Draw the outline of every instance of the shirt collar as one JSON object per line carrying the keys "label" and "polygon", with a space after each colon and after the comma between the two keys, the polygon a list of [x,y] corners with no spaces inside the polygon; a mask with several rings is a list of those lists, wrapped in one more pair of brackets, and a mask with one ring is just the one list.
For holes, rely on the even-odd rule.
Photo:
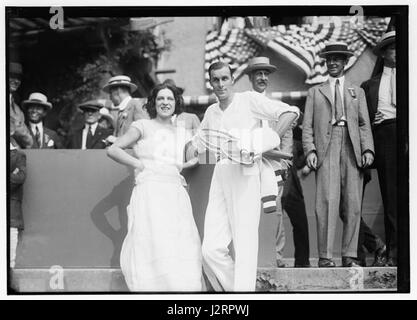
{"label": "shirt collar", "polygon": [[34,123],[30,123],[30,126],[32,130],[33,133],[34,131],[35,133],[36,129],[37,126],[39,131],[43,130],[43,124],[44,123],[40,122],[36,124]]}
{"label": "shirt collar", "polygon": [[331,86],[334,86],[337,79],[339,79],[339,83],[341,87],[342,86],[343,88],[345,77],[346,76],[342,76],[338,78],[333,77],[329,76],[329,81]]}
{"label": "shirt collar", "polygon": [[119,111],[123,111],[127,106],[127,105],[132,98],[131,96],[127,96],[119,105],[118,107]]}
{"label": "shirt collar", "polygon": [[396,68],[393,68],[385,66],[383,68],[383,73],[386,74],[390,75],[392,73],[393,69],[395,70]]}
{"label": "shirt collar", "polygon": [[88,130],[90,126],[93,132],[94,133],[98,125],[98,122],[94,122],[96,123],[89,125],[91,124],[85,124],[85,130]]}

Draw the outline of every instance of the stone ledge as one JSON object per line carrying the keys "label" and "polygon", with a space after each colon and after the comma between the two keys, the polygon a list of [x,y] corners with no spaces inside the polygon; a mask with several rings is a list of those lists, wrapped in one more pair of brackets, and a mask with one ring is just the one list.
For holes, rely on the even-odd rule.
{"label": "stone ledge", "polygon": [[[258,268],[256,292],[324,292],[329,291],[340,292],[397,291],[397,269],[392,267],[368,267],[366,268]],[[108,268],[104,269],[77,269],[73,268],[63,269],[57,269],[14,269],[11,273],[11,294],[16,293],[64,293],[73,292],[77,293],[118,292],[128,292],[121,270]]]}
{"label": "stone ledge", "polygon": [[385,267],[345,268],[339,267],[337,268],[282,268],[278,269],[266,268],[259,268],[258,271],[256,291],[271,292],[289,292],[344,291],[355,292],[378,291],[397,291],[397,268],[393,267]]}

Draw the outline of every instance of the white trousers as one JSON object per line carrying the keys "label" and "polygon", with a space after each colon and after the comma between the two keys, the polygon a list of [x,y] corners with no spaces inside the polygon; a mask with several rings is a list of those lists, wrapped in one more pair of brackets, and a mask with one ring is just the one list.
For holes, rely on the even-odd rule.
{"label": "white trousers", "polygon": [[11,227],[10,230],[10,268],[14,268],[15,266],[16,252],[18,241],[18,230],[17,228]]}
{"label": "white trousers", "polygon": [[[204,260],[203,266],[208,279],[215,290],[236,291],[255,291],[256,285],[257,262],[258,254],[258,233],[260,214],[261,210],[259,168],[256,164],[249,170],[240,165],[230,163],[226,160],[222,160],[215,167],[210,188],[208,204],[206,211],[204,229],[204,235],[202,247],[202,252]],[[234,262],[229,253],[228,246],[232,240],[235,256]],[[217,280],[221,284],[222,288],[218,286]]]}

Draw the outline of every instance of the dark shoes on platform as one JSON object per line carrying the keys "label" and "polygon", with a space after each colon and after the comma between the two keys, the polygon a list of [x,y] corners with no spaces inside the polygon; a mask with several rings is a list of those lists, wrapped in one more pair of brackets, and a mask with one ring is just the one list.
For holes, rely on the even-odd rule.
{"label": "dark shoes on platform", "polygon": [[384,244],[382,247],[378,248],[375,252],[375,257],[372,266],[377,267],[382,267],[386,265],[387,264],[386,251],[386,247]]}
{"label": "dark shoes on platform", "polygon": [[342,266],[345,267],[359,267],[361,266],[359,261],[355,258],[349,257],[342,257]]}
{"label": "dark shoes on platform", "polygon": [[[355,258],[349,257],[342,257],[342,267],[360,267],[359,261]],[[336,266],[335,262],[331,259],[327,258],[319,258],[318,265],[321,268],[337,267]]]}
{"label": "dark shoes on platform", "polygon": [[282,260],[278,259],[277,258],[276,263],[278,268],[286,268],[287,266]]}
{"label": "dark shoes on platform", "polygon": [[387,259],[387,261],[386,265],[390,267],[396,267],[397,265],[397,259],[392,257],[391,257]]}
{"label": "dark shoes on platform", "polygon": [[336,266],[335,262],[331,259],[325,258],[319,258],[318,265],[318,267],[322,268],[335,267],[336,267]]}
{"label": "dark shoes on platform", "polygon": [[310,263],[309,262],[307,263],[295,263],[294,266],[296,268],[308,268],[312,267]]}

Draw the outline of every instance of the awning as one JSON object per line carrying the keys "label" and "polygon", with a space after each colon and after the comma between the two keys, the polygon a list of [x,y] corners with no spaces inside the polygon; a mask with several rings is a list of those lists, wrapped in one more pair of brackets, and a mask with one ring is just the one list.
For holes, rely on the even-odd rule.
{"label": "awning", "polygon": [[12,38],[17,37],[31,36],[36,35],[42,32],[50,31],[57,32],[67,32],[96,26],[100,24],[109,25],[116,25],[121,26],[129,24],[129,18],[94,17],[64,18],[64,29],[51,29],[49,20],[44,18],[9,18],[10,35]]}

